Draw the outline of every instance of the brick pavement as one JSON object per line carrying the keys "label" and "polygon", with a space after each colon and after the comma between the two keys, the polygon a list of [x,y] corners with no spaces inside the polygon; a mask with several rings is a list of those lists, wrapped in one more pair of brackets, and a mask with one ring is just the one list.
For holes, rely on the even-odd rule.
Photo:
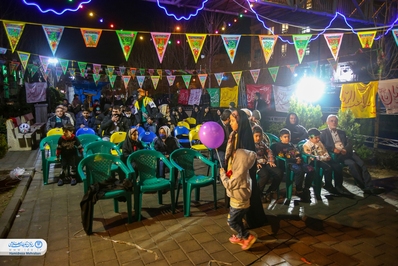
{"label": "brick pavement", "polygon": [[231,232],[226,223],[227,210],[223,206],[224,189],[218,185],[218,210],[213,209],[211,189],[203,189],[201,195],[204,199],[198,203],[193,203],[191,217],[183,217],[181,199],[176,214],[172,214],[169,207],[169,194],[164,194],[164,206],[157,205],[157,194],[144,194],[143,221],[127,224],[125,204],[121,203],[119,208],[122,214],[113,213],[113,202],[109,200],[99,201],[95,207],[94,235],[86,236],[82,230],[79,205],[83,190],[82,183],[74,187],[67,185],[59,187],[54,183],[44,186],[42,180],[40,156],[37,158],[35,174],[20,209],[24,210],[15,221],[7,238],[44,238],[48,244],[48,250],[45,256],[37,257],[0,257],[0,264],[7,265],[193,265],[218,265],[215,261],[219,261],[220,265],[307,265],[306,261],[314,265],[395,265],[397,257],[398,239],[397,193],[398,177],[380,180],[388,189],[384,194],[377,196],[365,196],[351,183],[352,179],[347,179],[344,185],[353,194],[353,198],[339,197],[326,197],[325,190],[321,201],[312,200],[312,204],[293,202],[288,206],[274,202],[263,204],[270,223],[252,231],[260,237],[250,251],[242,251],[238,245],[232,245],[228,241]]}

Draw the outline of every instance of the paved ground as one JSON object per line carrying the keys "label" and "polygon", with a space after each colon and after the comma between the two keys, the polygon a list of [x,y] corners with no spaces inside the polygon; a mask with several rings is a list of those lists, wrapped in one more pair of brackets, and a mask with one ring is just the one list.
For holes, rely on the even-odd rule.
{"label": "paved ground", "polygon": [[[311,204],[298,202],[293,200],[288,207],[275,201],[263,205],[270,223],[252,231],[258,235],[258,240],[249,251],[242,251],[239,246],[230,244],[227,238],[232,234],[226,223],[227,210],[223,206],[224,189],[218,184],[218,210],[213,209],[211,189],[203,189],[201,201],[193,204],[191,217],[183,217],[181,202],[175,215],[169,210],[170,194],[164,194],[164,205],[159,207],[155,194],[144,195],[142,222],[127,223],[125,204],[120,204],[121,215],[113,212],[112,201],[107,200],[96,203],[95,210],[94,235],[86,236],[82,230],[79,204],[83,194],[82,183],[74,187],[67,185],[59,187],[54,183],[44,186],[42,183],[41,160],[36,151],[30,152],[9,152],[6,157],[0,161],[0,170],[8,170],[16,167],[35,168],[34,176],[11,229],[7,238],[44,238],[49,245],[46,255],[39,257],[0,257],[0,265],[194,265],[387,265],[397,265],[398,235],[398,176],[375,181],[379,184],[387,188],[385,193],[377,196],[364,196],[361,191],[351,184],[352,179],[346,179],[344,186],[353,194],[351,198],[345,197],[330,197],[322,190],[322,201],[317,201],[313,198]],[[30,182],[25,182],[24,186],[28,186]]]}

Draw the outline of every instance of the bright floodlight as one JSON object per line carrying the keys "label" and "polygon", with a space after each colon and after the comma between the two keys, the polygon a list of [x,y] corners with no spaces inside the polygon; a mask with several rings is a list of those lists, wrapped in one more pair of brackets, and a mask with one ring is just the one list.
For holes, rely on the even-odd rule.
{"label": "bright floodlight", "polygon": [[296,86],[296,90],[295,94],[298,100],[305,102],[309,102],[310,103],[315,102],[321,98],[324,93],[325,88],[325,84],[320,80],[314,77],[304,77],[298,82]]}
{"label": "bright floodlight", "polygon": [[58,63],[58,59],[56,58],[49,58],[49,63],[56,65]]}

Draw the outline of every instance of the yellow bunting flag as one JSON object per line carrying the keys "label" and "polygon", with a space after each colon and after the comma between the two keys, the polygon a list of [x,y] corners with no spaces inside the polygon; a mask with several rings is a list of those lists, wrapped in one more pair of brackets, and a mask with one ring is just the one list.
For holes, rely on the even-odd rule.
{"label": "yellow bunting flag", "polygon": [[161,76],[151,76],[151,78],[155,91],[157,88],[158,84],[160,77]]}
{"label": "yellow bunting flag", "polygon": [[278,35],[259,35],[260,46],[261,46],[266,63],[267,65],[269,60],[270,59],[273,52],[273,50],[278,38]]}
{"label": "yellow bunting flag", "polygon": [[371,48],[376,34],[376,31],[367,31],[365,32],[358,32],[358,37],[360,42],[362,46],[362,48]]}
{"label": "yellow bunting flag", "polygon": [[161,64],[166,50],[171,33],[167,33],[151,32],[151,35],[159,60]]}
{"label": "yellow bunting flag", "polygon": [[194,58],[196,64],[199,57],[206,38],[206,34],[186,34],[187,39]]}
{"label": "yellow bunting flag", "polygon": [[230,102],[234,102],[237,103],[238,101],[238,86],[233,86],[235,87],[222,87],[220,90],[220,107],[228,107]]}
{"label": "yellow bunting flag", "polygon": [[14,52],[17,45],[19,41],[24,29],[25,23],[21,23],[13,22],[3,21],[3,24],[5,28],[7,36],[8,39],[10,44],[12,53]]}
{"label": "yellow bunting flag", "polygon": [[231,73],[237,85],[239,86],[239,84],[241,79],[242,71],[235,71],[237,72],[233,72]]}
{"label": "yellow bunting flag", "polygon": [[22,65],[25,70],[30,56],[30,53],[25,52],[17,51],[19,57]]}
{"label": "yellow bunting flag", "polygon": [[93,47],[93,48],[97,47],[102,31],[101,29],[95,29],[81,28],[81,33],[83,37],[86,47]]}
{"label": "yellow bunting flag", "polygon": [[357,83],[343,84],[341,90],[340,96],[341,104],[341,110],[344,111],[347,109],[351,110],[356,118],[372,118],[376,117],[376,94],[378,90],[378,81],[373,81],[367,84]]}

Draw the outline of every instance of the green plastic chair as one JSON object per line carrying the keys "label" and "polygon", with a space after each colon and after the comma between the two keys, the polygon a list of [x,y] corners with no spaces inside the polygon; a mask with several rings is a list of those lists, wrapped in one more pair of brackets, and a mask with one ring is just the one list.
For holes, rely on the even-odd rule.
{"label": "green plastic chair", "polygon": [[[121,159],[122,157],[122,153],[121,151],[116,144],[113,143],[108,141],[96,141],[98,142],[93,142],[84,147],[84,151],[83,153],[85,157],[92,154],[100,154],[98,153],[105,154],[109,154]],[[118,167],[114,166],[112,166],[112,173],[118,172],[120,175],[124,174],[122,172],[118,171],[119,169]]]}
{"label": "green plastic chair", "polygon": [[280,142],[279,136],[278,138],[276,135],[270,133],[266,133],[264,134],[268,137],[269,141],[269,146],[268,144],[269,148],[272,144],[279,142]]}
{"label": "green plastic chair", "polygon": [[[127,165],[130,170],[136,172],[136,179],[134,183],[134,207],[136,219],[137,221],[141,221],[142,198],[143,193],[150,192],[158,192],[158,203],[163,205],[162,195],[164,190],[170,190],[171,200],[171,207],[172,213],[175,213],[175,204],[174,200],[175,192],[175,178],[174,173],[175,168],[165,156],[158,151],[148,150],[138,150],[131,154],[127,159]],[[170,169],[170,175],[169,179],[157,177],[158,169],[158,160],[162,160],[165,165]]]}
{"label": "green plastic chair", "polygon": [[[84,193],[86,194],[90,186],[96,183],[103,183],[112,179],[112,168],[117,167],[125,174],[118,177],[120,185],[126,177],[133,183],[135,173],[134,170],[130,170],[124,165],[120,159],[115,156],[108,154],[93,154],[84,158],[78,165],[78,173],[84,184]],[[99,200],[110,199],[114,199],[114,209],[117,214],[119,211],[117,198],[124,196],[126,200],[127,204],[128,223],[132,223],[132,190],[130,191],[123,189],[117,189],[105,193]],[[87,234],[92,234],[92,229],[93,217],[94,213],[94,209],[93,207],[89,215],[90,215],[90,225]]]}
{"label": "green plastic chair", "polygon": [[46,137],[40,141],[40,149],[42,157],[42,161],[43,181],[44,185],[47,185],[48,183],[49,172],[50,164],[55,163],[59,163],[59,162],[56,157],[56,150],[58,143],[59,138],[60,139],[61,135],[54,135]]}
{"label": "green plastic chair", "polygon": [[83,147],[84,147],[90,143],[98,141],[102,141],[102,140],[99,136],[90,134],[82,134],[78,136],[77,137]]}
{"label": "green plastic chair", "polygon": [[[180,173],[181,177],[178,184],[176,199],[176,204],[178,201],[179,191],[182,185],[183,189],[183,204],[184,216],[186,217],[190,216],[191,194],[195,188],[195,201],[199,201],[200,197],[200,188],[211,185],[213,186],[214,208],[217,209],[217,198],[216,179],[217,175],[216,170],[216,163],[211,161],[204,156],[199,152],[191,149],[183,148],[174,151],[170,156],[170,160],[173,165],[177,168]],[[194,164],[194,159],[198,159],[211,168],[210,172],[207,176],[195,173]]]}

